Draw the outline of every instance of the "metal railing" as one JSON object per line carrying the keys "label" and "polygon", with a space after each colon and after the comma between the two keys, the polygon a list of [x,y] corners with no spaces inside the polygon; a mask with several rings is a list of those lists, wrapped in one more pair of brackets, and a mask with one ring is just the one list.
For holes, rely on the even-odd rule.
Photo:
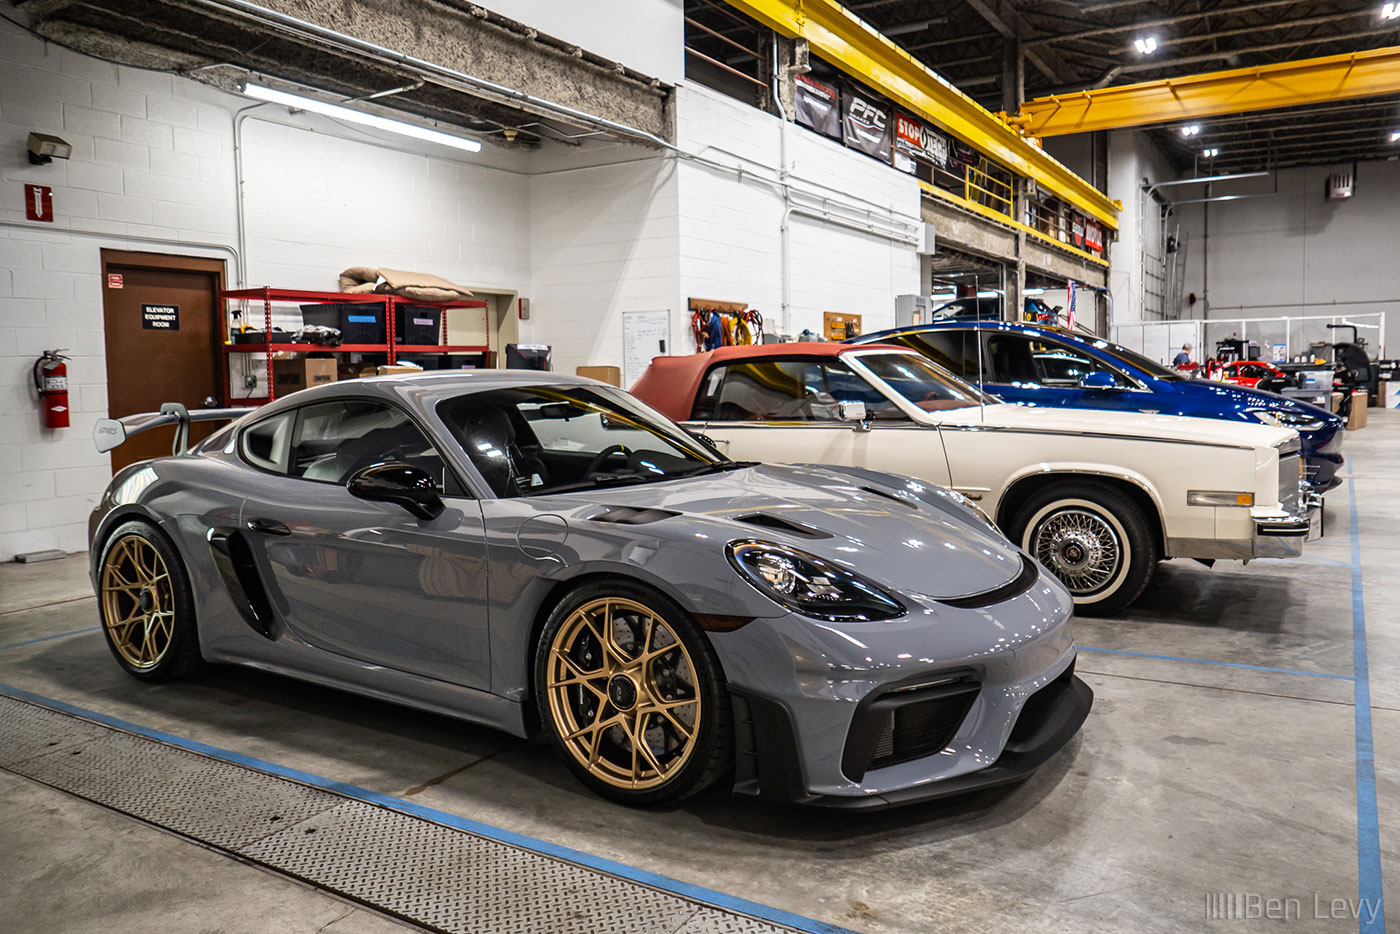
{"label": "metal railing", "polygon": [[964,180],[964,198],[968,201],[982,205],[1010,219],[1014,218],[1011,184],[977,167],[969,165],[965,167]]}

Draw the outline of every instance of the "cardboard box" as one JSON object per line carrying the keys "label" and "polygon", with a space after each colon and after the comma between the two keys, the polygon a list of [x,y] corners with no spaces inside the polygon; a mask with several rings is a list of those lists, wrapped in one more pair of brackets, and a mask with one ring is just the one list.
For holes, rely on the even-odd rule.
{"label": "cardboard box", "polygon": [[418,365],[401,362],[393,365],[381,365],[377,367],[377,375],[413,374],[422,373],[424,369]]}
{"label": "cardboard box", "polygon": [[311,386],[334,382],[338,380],[338,370],[337,361],[333,358],[310,357],[297,355],[290,358],[278,356],[273,359],[273,373],[276,395],[280,397],[288,393]]}
{"label": "cardboard box", "polygon": [[1351,413],[1347,425],[1347,430],[1358,430],[1366,427],[1367,421],[1368,393],[1363,391],[1359,391],[1353,394]]}
{"label": "cardboard box", "polygon": [[605,382],[613,386],[621,388],[622,373],[620,368],[615,366],[578,366],[576,370],[576,375]]}

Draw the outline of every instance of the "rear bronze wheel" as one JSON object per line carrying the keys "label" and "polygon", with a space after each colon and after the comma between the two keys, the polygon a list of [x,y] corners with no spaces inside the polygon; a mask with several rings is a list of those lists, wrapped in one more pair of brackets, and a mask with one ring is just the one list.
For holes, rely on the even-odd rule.
{"label": "rear bronze wheel", "polygon": [[655,804],[678,800],[710,784],[726,768],[730,730],[728,696],[707,638],[682,610],[661,595],[621,582],[582,588],[559,605],[547,623],[538,652],[536,690],[545,727],[567,764],[587,785],[608,798],[634,804]]}
{"label": "rear bronze wheel", "polygon": [[143,520],[124,523],[108,538],[102,554],[98,583],[99,607],[105,637],[112,652],[124,669],[142,680],[163,681],[186,673],[199,665],[198,639],[194,629],[193,604],[184,570],[177,554],[159,530]]}

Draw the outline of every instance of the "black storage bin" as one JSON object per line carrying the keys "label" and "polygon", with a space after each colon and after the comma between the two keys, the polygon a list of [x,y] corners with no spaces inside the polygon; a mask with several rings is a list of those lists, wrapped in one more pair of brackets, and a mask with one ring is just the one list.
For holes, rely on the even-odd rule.
{"label": "black storage bin", "polygon": [[341,303],[306,304],[301,306],[303,324],[337,328],[341,333],[341,344],[384,344],[387,340],[385,322],[385,304],[378,302],[349,302]]}
{"label": "black storage bin", "polygon": [[438,307],[407,305],[398,305],[396,309],[396,319],[395,338],[397,343],[408,345],[440,345],[441,341],[443,309]]}

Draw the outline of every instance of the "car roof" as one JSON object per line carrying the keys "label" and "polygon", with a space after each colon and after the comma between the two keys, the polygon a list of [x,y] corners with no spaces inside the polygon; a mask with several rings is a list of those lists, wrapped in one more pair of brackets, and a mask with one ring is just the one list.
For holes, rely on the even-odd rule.
{"label": "car roof", "polygon": [[891,345],[861,345],[857,347],[850,344],[812,341],[754,345],[729,346],[686,356],[660,356],[653,358],[650,365],[630,391],[643,401],[675,421],[682,421],[690,417],[696,393],[705,374],[712,365],[735,361],[803,357],[812,358],[835,357],[854,350],[880,349],[909,352],[908,348]]}
{"label": "car roof", "polygon": [[921,324],[915,324],[887,329],[848,339],[847,343],[856,344],[864,342],[875,343],[881,338],[892,335],[951,329],[990,329],[1026,332],[1047,332],[1062,337],[1084,340],[1093,335],[1085,335],[1060,325],[1025,322],[995,321],[964,319],[954,319],[943,321],[933,321]]}

